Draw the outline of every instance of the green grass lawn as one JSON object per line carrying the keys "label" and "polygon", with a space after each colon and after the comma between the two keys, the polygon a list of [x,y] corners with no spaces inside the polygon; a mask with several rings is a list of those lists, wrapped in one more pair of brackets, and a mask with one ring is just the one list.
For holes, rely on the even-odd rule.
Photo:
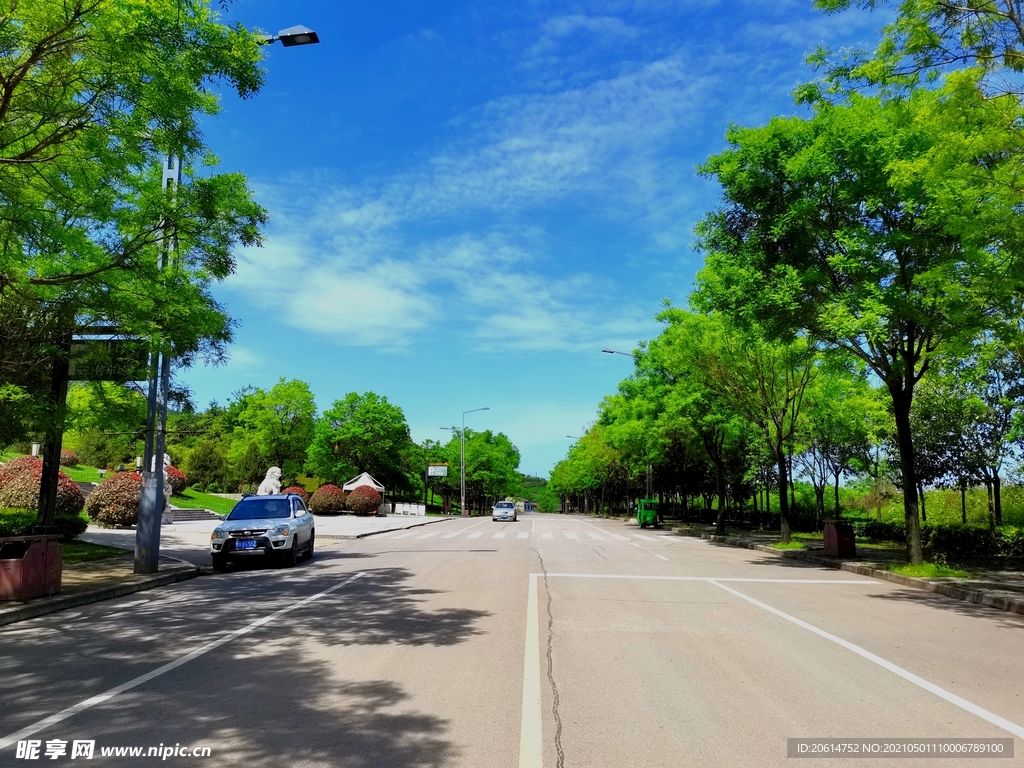
{"label": "green grass lawn", "polygon": [[131,554],[129,550],[101,545],[80,541],[72,541],[60,543],[63,564],[72,564],[99,560]]}
{"label": "green grass lawn", "polygon": [[970,578],[970,573],[966,571],[951,568],[933,563],[925,563],[921,565],[892,565],[887,569],[891,572],[909,576],[924,578],[940,578],[944,577],[953,578]]}
{"label": "green grass lawn", "polygon": [[[90,482],[97,483],[101,481],[98,469],[82,465],[72,466],[73,467],[63,466],[60,469],[73,480],[77,482]],[[18,457],[26,455],[0,451],[0,462],[5,462]]]}
{"label": "green grass lawn", "polygon": [[187,487],[182,494],[176,494],[171,497],[170,503],[177,507],[189,509],[206,509],[225,516],[235,506],[235,500],[197,491]]}
{"label": "green grass lawn", "polygon": [[801,550],[805,548],[804,542],[798,541],[791,541],[787,543],[778,542],[770,545],[772,548],[780,550]]}

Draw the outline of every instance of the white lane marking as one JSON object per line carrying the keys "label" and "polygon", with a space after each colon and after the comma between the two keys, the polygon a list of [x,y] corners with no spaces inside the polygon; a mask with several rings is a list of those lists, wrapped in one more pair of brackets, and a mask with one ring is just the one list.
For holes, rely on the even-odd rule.
{"label": "white lane marking", "polygon": [[97,705],[101,704],[121,693],[132,689],[177,668],[270,622],[277,618],[308,604],[364,576],[366,572],[359,572],[347,579],[327,589],[299,601],[285,608],[251,623],[218,639],[200,647],[173,661],[43,719],[7,736],[0,738],[0,750]]}
{"label": "white lane marking", "polygon": [[446,534],[441,537],[443,539],[448,539],[456,537],[469,530],[481,524],[486,521],[479,521],[479,522],[472,524],[452,533]]}
{"label": "white lane marking", "polygon": [[531,574],[529,579],[524,661],[524,674],[521,719],[521,729],[519,763],[519,768],[543,768],[540,638],[540,630],[538,600],[538,574]]}
{"label": "white lane marking", "polygon": [[505,532],[498,532],[493,534],[492,538],[497,539],[504,538],[506,534]]}
{"label": "white lane marking", "polygon": [[611,533],[613,534],[609,534],[614,538],[624,541],[630,541],[629,537],[619,534]]}
{"label": "white lane marking", "polygon": [[468,535],[466,539],[475,539],[481,537],[483,534],[483,532],[475,532]]}
{"label": "white lane marking", "polygon": [[657,539],[641,534],[634,534],[635,537],[643,540],[650,541],[656,541]]}
{"label": "white lane marking", "polygon": [[414,536],[420,532],[416,531],[411,532],[406,532],[393,537],[393,539],[402,539]]}
{"label": "white lane marking", "polygon": [[437,535],[442,532],[438,531],[433,531],[435,532],[431,532],[424,534],[420,535],[416,538],[420,539],[424,539],[432,537]]}
{"label": "white lane marking", "polygon": [[554,535],[550,532],[542,532],[542,538],[547,539],[552,539]]}
{"label": "white lane marking", "polygon": [[531,532],[535,532],[536,526],[536,516],[535,513],[531,524]]}
{"label": "white lane marking", "polygon": [[579,538],[575,533],[569,532],[565,532],[565,536],[569,539],[577,539]]}
{"label": "white lane marking", "polygon": [[605,541],[604,537],[598,534],[588,532],[587,535],[593,539],[598,540]]}
{"label": "white lane marking", "polygon": [[791,579],[720,577],[638,575],[628,574],[600,574],[578,573],[546,573],[546,577],[575,578],[657,580],[666,581],[705,581],[759,583],[804,584],[838,584],[877,585],[878,581],[859,579]]}
{"label": "white lane marking", "polygon": [[985,720],[1011,733],[1019,738],[1024,738],[1024,727],[1007,720],[944,689],[852,643],[781,611],[721,583],[722,580],[708,579],[708,583],[712,584],[744,600],[841,646],[870,661],[960,708]]}
{"label": "white lane marking", "polygon": [[669,561],[669,558],[663,556],[659,554],[656,554],[655,557],[665,561]]}
{"label": "white lane marking", "polygon": [[530,536],[529,532],[520,532],[516,535],[518,539],[526,539]]}
{"label": "white lane marking", "polygon": [[636,542],[629,542],[631,546],[634,546],[639,548],[640,545],[635,543]]}

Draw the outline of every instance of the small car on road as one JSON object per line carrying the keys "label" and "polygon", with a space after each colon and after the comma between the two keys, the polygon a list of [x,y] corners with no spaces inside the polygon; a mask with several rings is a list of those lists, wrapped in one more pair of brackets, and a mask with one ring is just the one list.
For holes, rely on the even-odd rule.
{"label": "small car on road", "polygon": [[247,496],[238,501],[222,523],[212,532],[210,549],[214,571],[223,572],[230,561],[249,559],[273,559],[286,565],[294,565],[302,555],[312,558],[314,551],[315,532],[313,517],[299,495]]}
{"label": "small car on road", "polygon": [[511,501],[498,501],[492,509],[492,521],[510,520],[514,522],[517,520],[517,513],[515,503]]}

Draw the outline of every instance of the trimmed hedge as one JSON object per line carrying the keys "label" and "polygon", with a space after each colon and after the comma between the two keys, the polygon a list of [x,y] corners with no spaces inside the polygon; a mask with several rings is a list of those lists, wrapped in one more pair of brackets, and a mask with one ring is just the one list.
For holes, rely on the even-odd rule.
{"label": "trimmed hedge", "polygon": [[[42,469],[42,462],[38,461],[33,465],[25,465],[13,471],[6,472],[0,486],[0,508],[37,509],[39,505]],[[64,473],[59,471],[57,484],[56,511],[57,516],[75,516],[81,512],[85,504],[85,498],[79,486]]]}
{"label": "trimmed hedge", "polygon": [[[988,528],[958,524],[922,525],[922,548],[934,558],[948,562],[959,563],[979,561],[999,556],[1018,558],[1024,557],[1024,528],[1004,527],[996,531],[996,537],[992,537]],[[883,521],[872,520],[854,524],[855,533],[875,541],[888,541],[900,544],[906,544],[905,522],[901,521]]]}
{"label": "trimmed hedge", "polygon": [[136,472],[122,472],[108,476],[89,494],[86,505],[86,511],[91,519],[112,526],[130,526],[136,524],[142,488],[142,477]]}
{"label": "trimmed hedge", "polygon": [[41,474],[42,466],[42,460],[38,458],[30,456],[20,456],[0,465],[0,490],[16,476],[27,470],[38,470]]}
{"label": "trimmed hedge", "polygon": [[332,484],[327,484],[320,487],[312,496],[309,501],[308,505],[313,514],[327,515],[338,514],[344,511],[346,507],[347,495],[341,488]]}
{"label": "trimmed hedge", "polygon": [[358,486],[350,492],[346,500],[346,504],[349,509],[357,514],[375,514],[381,503],[381,495],[373,488],[369,486]]}
{"label": "trimmed hedge", "polygon": [[79,465],[80,461],[78,456],[74,451],[63,449],[60,454],[60,458],[59,462],[61,466],[67,466],[71,467]]}
{"label": "trimmed hedge", "polygon": [[[31,534],[37,519],[37,514],[34,510],[20,509],[5,509],[0,511],[0,537],[9,536],[19,536]],[[55,524],[61,534],[65,540],[73,540],[86,530],[89,520],[84,514],[80,513],[76,515],[61,515],[56,517]]]}
{"label": "trimmed hedge", "polygon": [[187,477],[182,471],[173,465],[168,465],[167,470],[168,483],[173,494],[180,494],[187,488]]}
{"label": "trimmed hedge", "polygon": [[283,489],[281,493],[286,495],[291,494],[299,495],[308,506],[310,499],[310,495],[304,488],[297,486],[290,486],[284,489]]}

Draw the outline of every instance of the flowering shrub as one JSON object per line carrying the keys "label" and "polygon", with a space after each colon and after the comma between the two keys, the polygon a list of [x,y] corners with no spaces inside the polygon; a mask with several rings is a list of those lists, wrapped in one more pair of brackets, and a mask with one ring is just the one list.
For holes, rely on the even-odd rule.
{"label": "flowering shrub", "polygon": [[35,470],[42,471],[42,460],[38,458],[29,456],[23,456],[12,459],[0,466],[0,490],[16,476],[24,471]]}
{"label": "flowering shrub", "polygon": [[297,486],[291,486],[282,490],[282,494],[295,494],[300,496],[307,505],[310,503],[310,496],[304,488]]}
{"label": "flowering shrub", "polygon": [[173,465],[168,465],[167,470],[168,482],[171,488],[172,493],[177,494],[181,494],[187,486],[187,477],[182,471]]}
{"label": "flowering shrub", "polygon": [[[0,508],[38,509],[42,470],[42,462],[38,461],[37,465],[24,467],[21,471],[17,471],[5,476],[0,491]],[[57,494],[55,507],[57,516],[71,516],[80,514],[85,503],[85,498],[79,486],[64,473],[58,472]]]}
{"label": "flowering shrub", "polygon": [[357,514],[372,514],[376,512],[382,501],[381,496],[375,489],[369,486],[357,486],[348,496],[346,502],[348,508]]}
{"label": "flowering shrub", "polygon": [[342,489],[332,484],[327,484],[319,488],[310,498],[309,507],[313,513],[325,515],[340,514],[346,507],[346,494]]}
{"label": "flowering shrub", "polygon": [[78,455],[73,451],[65,449],[61,450],[59,462],[61,466],[76,466],[80,464]]}
{"label": "flowering shrub", "polygon": [[137,521],[142,488],[142,478],[137,472],[111,474],[90,493],[86,502],[86,511],[93,520],[112,526],[133,526]]}

